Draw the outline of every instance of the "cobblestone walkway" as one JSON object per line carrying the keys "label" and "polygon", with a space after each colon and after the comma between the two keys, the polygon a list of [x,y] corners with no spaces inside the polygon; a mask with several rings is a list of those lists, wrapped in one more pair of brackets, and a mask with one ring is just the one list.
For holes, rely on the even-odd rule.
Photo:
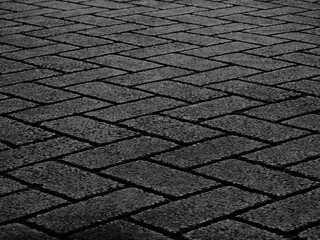
{"label": "cobblestone walkway", "polygon": [[51,240],[55,239],[130,240],[320,240],[320,0],[105,0],[0,0],[0,240]]}

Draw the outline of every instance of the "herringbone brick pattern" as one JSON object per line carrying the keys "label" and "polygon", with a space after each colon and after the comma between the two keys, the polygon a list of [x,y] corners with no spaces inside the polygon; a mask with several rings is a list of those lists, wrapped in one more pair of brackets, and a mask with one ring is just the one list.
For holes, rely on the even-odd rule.
{"label": "herringbone brick pattern", "polygon": [[269,240],[273,239],[320,240],[320,1],[316,0],[0,0],[0,240],[42,239],[174,240]]}

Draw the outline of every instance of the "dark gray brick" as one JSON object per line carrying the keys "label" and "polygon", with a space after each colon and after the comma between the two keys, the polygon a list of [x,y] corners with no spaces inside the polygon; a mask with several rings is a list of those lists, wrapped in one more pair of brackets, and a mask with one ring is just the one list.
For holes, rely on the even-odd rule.
{"label": "dark gray brick", "polygon": [[112,106],[108,108],[87,113],[87,115],[92,116],[108,121],[114,122],[140,116],[141,115],[150,114],[156,112],[161,111],[179,106],[184,105],[183,102],[170,99],[162,97],[155,97],[153,98],[145,99],[133,102],[115,106]]}
{"label": "dark gray brick", "polygon": [[53,121],[48,122],[44,122],[42,125],[52,129],[88,140],[98,143],[105,143],[110,142],[124,138],[137,135],[135,132],[111,125],[107,123],[101,122],[96,121],[91,119],[78,116],[72,116],[74,117],[69,117]]}
{"label": "dark gray brick", "polygon": [[221,37],[234,40],[242,41],[255,44],[265,45],[269,45],[278,44],[284,42],[288,41],[287,40],[279,38],[267,36],[263,36],[256,34],[247,33],[241,32],[232,32],[234,33],[222,34],[218,36]]}
{"label": "dark gray brick", "polygon": [[243,6],[231,6],[233,7],[229,7],[222,10],[222,9],[209,10],[205,11],[197,12],[196,14],[198,15],[212,17],[219,17],[229,15],[238,14],[246,12],[248,12],[256,10],[257,9]]}
{"label": "dark gray brick", "polygon": [[271,17],[280,15],[284,15],[288,14],[293,13],[303,12],[303,9],[299,8],[283,6],[283,7],[274,8],[261,10],[257,11],[252,11],[248,13],[248,14],[256,16],[267,17]]}
{"label": "dark gray brick", "polygon": [[0,167],[1,171],[19,167],[24,165],[41,161],[49,158],[56,157],[91,146],[89,144],[80,142],[75,140],[73,140],[63,137],[55,138],[55,139],[20,147],[19,149],[12,149],[5,151],[0,152],[0,160],[1,158]]}
{"label": "dark gray brick", "polygon": [[[276,34],[289,32],[294,31],[299,31],[311,28],[311,26],[293,23],[283,23],[285,24],[281,24],[272,26],[266,26],[253,29],[250,29],[246,30],[246,32],[259,34],[266,35],[272,35]],[[257,12],[252,12],[251,14],[255,13],[259,13]],[[273,10],[275,9],[271,9],[269,10]]]}
{"label": "dark gray brick", "polygon": [[169,149],[176,146],[176,144],[163,140],[151,137],[143,136],[129,140],[125,140],[115,143],[109,144],[106,146],[99,147],[91,150],[87,150],[64,157],[63,160],[69,162],[89,168],[103,168],[112,165],[120,163],[124,161],[146,156],[165,150]]}
{"label": "dark gray brick", "polygon": [[125,22],[113,19],[103,17],[99,17],[90,15],[82,15],[80,16],[70,17],[66,19],[73,21],[86,24],[97,26],[104,26],[102,27],[108,26],[120,24]]}
{"label": "dark gray brick", "polygon": [[312,97],[302,97],[297,99],[284,101],[279,103],[270,104],[247,111],[246,114],[257,117],[270,120],[277,121],[296,116],[301,114],[305,114],[319,109],[320,99]]}
{"label": "dark gray brick", "polygon": [[28,227],[19,223],[13,223],[11,224],[5,225],[0,227],[0,238],[3,240],[23,240],[21,239],[38,240],[59,240],[56,238],[48,235],[44,233],[34,229]]}
{"label": "dark gray brick", "polygon": [[[254,25],[245,24],[239,23],[228,23],[230,24],[226,24],[215,26],[200,28],[193,30],[189,31],[196,34],[198,34],[209,35],[209,36],[226,33],[240,31],[247,29],[249,29],[255,27]],[[215,11],[220,11],[218,12],[222,13],[224,12],[219,9]]]}
{"label": "dark gray brick", "polygon": [[[82,15],[91,14],[96,14],[100,12],[106,10],[104,9],[93,7],[88,7],[83,5],[79,5],[85,7],[85,8],[66,9],[63,9],[63,11],[56,11],[51,13],[47,13],[46,16],[57,18],[65,18]],[[77,0],[73,1],[75,2],[79,1]]]}
{"label": "dark gray brick", "polygon": [[233,93],[241,94],[241,95],[250,97],[259,100],[265,101],[272,102],[280,100],[284,100],[291,97],[301,95],[298,93],[274,87],[271,87],[238,80],[230,80],[232,81],[228,81],[220,83],[213,84],[208,86],[209,87],[215,89]]}
{"label": "dark gray brick", "polygon": [[106,79],[105,81],[127,86],[131,86],[155,81],[160,80],[176,77],[186,75],[193,72],[190,71],[172,67],[161,67],[155,69],[147,70],[136,73],[128,74],[120,76],[112,77]]}
{"label": "dark gray brick", "polygon": [[123,20],[129,22],[133,22],[138,24],[142,24],[148,26],[161,26],[168,25],[176,23],[175,21],[171,21],[167,19],[165,19],[154,17],[142,15],[133,15],[129,16],[120,17],[117,19]]}
{"label": "dark gray brick", "polygon": [[289,198],[273,203],[241,215],[241,217],[254,222],[261,224],[270,228],[277,229],[284,231],[290,231],[307,224],[315,221],[319,219],[320,203],[320,190],[316,189],[307,193]]}
{"label": "dark gray brick", "polygon": [[89,36],[82,35],[75,33],[67,33],[62,35],[54,36],[47,39],[49,39],[64,43],[70,44],[82,47],[88,47],[97,45],[101,45],[105,44],[112,43],[112,42],[105,39],[98,38]]}
{"label": "dark gray brick", "polygon": [[282,87],[294,90],[305,93],[320,96],[320,86],[319,81],[315,80],[316,81],[304,80],[299,80],[301,81],[296,81],[287,83],[280,85]]}
{"label": "dark gray brick", "polygon": [[227,240],[285,240],[286,238],[281,237],[273,233],[268,232],[244,223],[239,222],[232,220],[225,220],[220,222],[212,224],[208,226],[197,229],[185,234],[186,238],[192,240],[201,240],[199,239],[206,240],[212,239]]}
{"label": "dark gray brick", "polygon": [[196,34],[182,32],[178,32],[176,33],[172,33],[164,35],[162,35],[163,38],[167,38],[175,41],[179,41],[187,43],[192,44],[203,46],[207,46],[215,44],[227,42],[229,40],[220,39],[222,38],[217,38],[209,36],[204,36]]}
{"label": "dark gray brick", "polygon": [[201,58],[175,53],[171,53],[171,54],[162,55],[162,56],[147,58],[150,60],[165,64],[171,65],[177,67],[186,68],[186,69],[202,71],[217,68],[225,65],[225,64],[218,62]]}
{"label": "dark gray brick", "polygon": [[264,26],[274,25],[283,23],[283,21],[279,21],[274,19],[266,18],[264,18],[260,16],[251,16],[247,14],[234,14],[232,15],[219,17],[225,20],[229,20],[234,22],[240,22],[242,23],[255,25]]}
{"label": "dark gray brick", "polygon": [[243,134],[249,136],[256,137],[265,140],[275,142],[282,141],[293,137],[297,137],[303,135],[308,134],[308,132],[304,131],[278,124],[271,123],[266,121],[249,118],[245,116],[233,115],[229,115],[222,117],[218,118],[204,122],[204,124],[208,125],[212,127],[218,128]]}
{"label": "dark gray brick", "polygon": [[301,173],[307,176],[310,176],[315,178],[320,179],[320,158],[316,159],[301,163],[297,165],[290,167],[290,170]]}
{"label": "dark gray brick", "polygon": [[80,31],[80,33],[81,33],[92,36],[102,36],[107,34],[105,33],[111,34],[127,32],[139,29],[145,28],[145,26],[140,25],[132,23],[123,23],[125,24],[121,24],[112,26],[102,27],[98,27],[87,30]]}
{"label": "dark gray brick", "polygon": [[113,102],[120,103],[127,102],[133,100],[147,97],[152,95],[138,90],[126,88],[127,87],[121,87],[116,85],[110,84],[103,82],[89,82],[91,83],[86,83],[69,87],[66,89],[73,91],[90,96],[101,98],[101,99]]}
{"label": "dark gray brick", "polygon": [[218,185],[216,182],[197,176],[187,173],[152,163],[147,162],[143,161],[136,161],[136,162],[124,164],[107,170],[102,172],[125,180],[126,180],[145,187],[154,189],[160,192],[174,196],[180,196]]}
{"label": "dark gray brick", "polygon": [[310,115],[307,115],[295,118],[285,121],[283,122],[285,123],[293,126],[305,128],[313,130],[318,131],[320,132],[320,123],[319,125],[320,119],[320,115],[312,114],[308,114]]}
{"label": "dark gray brick", "polygon": [[22,83],[14,85],[8,87],[4,87],[0,88],[0,91],[28,99],[34,101],[44,103],[52,103],[58,101],[64,100],[66,99],[78,97],[79,95],[64,91],[51,88],[33,83]]}
{"label": "dark gray brick", "polygon": [[177,8],[172,8],[163,10],[148,12],[144,14],[146,14],[151,16],[160,17],[166,17],[178,15],[184,14],[193,13],[206,9],[192,6],[182,6]]}
{"label": "dark gray brick", "polygon": [[182,22],[199,25],[202,26],[211,26],[223,24],[228,23],[228,21],[220,20],[222,19],[209,18],[205,16],[201,16],[193,14],[186,14],[182,15],[174,16],[167,17],[168,19],[177,21]]}
{"label": "dark gray brick", "polygon": [[68,10],[84,8],[86,6],[82,5],[68,2],[55,1],[46,2],[42,3],[42,2],[35,4],[38,6],[51,8],[64,10]]}
{"label": "dark gray brick", "polygon": [[18,118],[30,122],[35,122],[48,120],[77,113],[88,111],[110,105],[109,103],[104,102],[84,97],[80,98],[69,100],[59,103],[54,104],[31,109],[29,110],[21,111],[12,115]]}
{"label": "dark gray brick", "polygon": [[28,167],[21,168],[17,170],[10,173],[12,175],[27,182],[32,184],[36,184],[42,187],[59,193],[64,194],[69,197],[77,199],[81,198],[95,194],[101,193],[122,186],[121,184],[88,172],[86,172],[77,168],[68,166],[67,165],[51,161],[35,165]]}
{"label": "dark gray brick", "polygon": [[42,140],[51,137],[56,134],[52,133],[36,127],[33,127],[17,121],[2,117],[0,117],[0,126],[1,124],[0,133],[0,138],[3,140],[16,144],[16,145],[28,143],[39,140]]}
{"label": "dark gray brick", "polygon": [[197,166],[197,165],[217,160],[237,154],[241,154],[244,152],[263,146],[264,144],[251,140],[242,137],[230,136],[226,136],[215,139],[201,143],[196,144],[180,149],[153,157],[157,161],[164,162],[178,166],[182,168],[187,168]]}
{"label": "dark gray brick", "polygon": [[[29,220],[30,221],[59,233],[65,233],[82,227],[118,216],[122,214],[130,212],[163,201],[163,198],[154,194],[146,193],[140,190],[133,188],[126,189],[114,192],[107,195],[96,197],[83,202],[81,202],[57,209],[47,213],[41,214],[36,217]],[[63,223],[61,220],[63,217]]]}
{"label": "dark gray brick", "polygon": [[11,98],[7,99],[4,99],[0,101],[0,113],[8,113],[14,111],[21,110],[29,108],[36,106],[36,104],[22,100],[15,98]]}
{"label": "dark gray brick", "polygon": [[220,132],[206,128],[201,126],[195,125],[189,123],[183,122],[166,117],[151,115],[152,116],[147,116],[123,122],[123,124],[127,125],[136,129],[145,131],[172,139],[184,142],[190,142],[197,141],[203,139],[217,136],[221,134]]}
{"label": "dark gray brick", "polygon": [[43,68],[47,68],[51,69],[58,70],[65,72],[72,72],[89,69],[99,67],[96,65],[92,64],[67,58],[62,57],[58,56],[43,56],[41,57],[34,58],[32,59],[26,60],[26,62],[31,63]]}
{"label": "dark gray brick", "polygon": [[231,213],[237,210],[245,208],[266,200],[267,198],[260,195],[250,193],[231,187],[225,187],[214,190],[171,203],[158,207],[154,209],[145,211],[133,217],[134,218],[164,229],[172,232],[176,232],[183,228],[189,227]]}
{"label": "dark gray brick", "polygon": [[7,73],[14,72],[31,69],[31,68],[35,68],[33,66],[19,62],[6,59],[2,58],[0,58],[1,63],[0,68],[0,73],[3,74]]}
{"label": "dark gray brick", "polygon": [[[124,16],[133,15],[141,13],[145,13],[146,14],[150,11],[154,11],[154,9],[153,8],[137,6],[136,6],[125,9],[119,9],[108,11],[104,11],[94,14],[98,16],[109,17],[115,17]],[[100,9],[102,8],[97,8]]]}
{"label": "dark gray brick", "polygon": [[316,240],[320,238],[320,227],[318,226],[314,227],[308,229],[304,231],[299,234],[299,237],[310,240]]}
{"label": "dark gray brick", "polygon": [[304,53],[290,53],[276,58],[283,60],[297,63],[301,64],[308,65],[320,68],[320,56],[313,55]]}
{"label": "dark gray brick", "polygon": [[304,16],[299,16],[295,14],[286,14],[288,15],[280,16],[276,16],[272,18],[284,21],[298,23],[308,25],[315,26],[319,26],[319,22],[318,19],[306,17]]}
{"label": "dark gray brick", "polygon": [[27,36],[20,34],[16,34],[14,35],[9,35],[1,37],[0,38],[0,42],[7,43],[15,46],[27,48],[36,47],[52,44],[54,43],[54,42],[47,40],[45,40],[38,38]]}
{"label": "dark gray brick", "polygon": [[38,212],[47,208],[55,206],[66,202],[65,200],[58,198],[54,196],[42,193],[38,191],[33,190],[25,191],[9,195],[0,199],[0,203],[2,206],[6,206],[0,213],[0,222],[3,222],[28,215],[33,213]]}
{"label": "dark gray brick", "polygon": [[161,234],[126,221],[120,220],[121,221],[116,221],[103,225],[81,232],[70,236],[70,239],[77,240],[99,239],[110,240],[122,239],[124,240],[128,239],[133,240],[139,240],[143,239],[150,240],[168,240],[172,239]]}
{"label": "dark gray brick", "polygon": [[283,172],[271,170],[261,166],[234,159],[227,160],[209,165],[196,170],[196,171],[212,177],[213,177],[237,184],[243,185],[249,188],[259,190],[271,194],[278,196],[283,196],[309,187],[315,184],[314,182],[299,177],[295,177]]}
{"label": "dark gray brick", "polygon": [[29,188],[25,185],[22,185],[22,184],[16,181],[1,176],[0,179],[1,184],[0,187],[0,195],[11,193],[11,192],[19,190],[25,189]]}
{"label": "dark gray brick", "polygon": [[305,43],[316,44],[316,45],[318,44],[320,40],[320,36],[312,34],[305,33],[299,32],[291,32],[287,33],[283,33],[275,35],[277,37],[288,39],[296,41],[307,42]]}
{"label": "dark gray brick", "polygon": [[[166,26],[152,27],[145,29],[140,30],[136,30],[135,32],[147,35],[156,36],[164,34],[168,34],[174,32],[187,31],[187,30],[199,28],[200,26],[192,24],[180,23],[176,23],[178,24],[174,24]],[[151,12],[154,13],[158,13],[161,11],[154,11],[156,12]]]}
{"label": "dark gray brick", "polygon": [[90,61],[94,63],[98,63],[108,67],[120,68],[121,69],[135,72],[136,71],[146,70],[147,69],[159,67],[161,65],[154,63],[150,62],[131,58],[123,56],[115,55],[106,55],[108,56],[103,56],[90,59]]}
{"label": "dark gray brick", "polygon": [[242,110],[247,108],[255,106],[260,105],[260,103],[256,101],[246,99],[241,97],[235,96],[229,96],[225,97],[187,106],[182,107],[164,112],[165,114],[179,118],[197,122],[206,120],[207,119],[221,115],[222,115],[236,111]]}
{"label": "dark gray brick", "polygon": [[245,157],[253,161],[264,162],[262,163],[279,166],[297,162],[305,159],[311,157],[318,155],[320,152],[319,146],[320,142],[320,135],[315,135],[306,137],[296,140],[281,144],[282,145],[275,146],[246,155]]}
{"label": "dark gray brick", "polygon": [[138,86],[139,89],[145,90],[156,93],[164,95],[173,97],[182,100],[194,103],[199,101],[208,100],[219,97],[223,96],[226,94],[220,92],[208,89],[177,82],[169,81],[160,81],[162,82],[158,82],[145,84]]}

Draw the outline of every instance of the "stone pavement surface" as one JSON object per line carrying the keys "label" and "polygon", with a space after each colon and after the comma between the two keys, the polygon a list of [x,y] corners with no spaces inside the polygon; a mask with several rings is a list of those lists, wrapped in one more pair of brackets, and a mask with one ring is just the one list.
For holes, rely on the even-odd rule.
{"label": "stone pavement surface", "polygon": [[0,0],[0,240],[80,239],[133,240],[281,240],[320,240],[320,1],[315,0],[30,0]]}

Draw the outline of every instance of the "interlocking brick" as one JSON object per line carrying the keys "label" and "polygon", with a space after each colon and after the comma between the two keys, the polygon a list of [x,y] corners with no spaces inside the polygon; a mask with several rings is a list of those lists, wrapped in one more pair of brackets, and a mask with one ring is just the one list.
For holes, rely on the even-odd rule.
{"label": "interlocking brick", "polygon": [[120,9],[129,7],[133,6],[131,4],[118,2],[111,1],[97,0],[91,0],[93,1],[86,2],[86,5],[98,7],[112,9]]}
{"label": "interlocking brick", "polygon": [[36,104],[22,100],[15,98],[7,98],[9,99],[4,99],[0,101],[0,114],[5,113],[13,112],[14,111],[21,110],[29,108],[36,106]]}
{"label": "interlocking brick", "polygon": [[[35,30],[41,29],[41,27],[37,26],[33,26],[25,24],[21,24],[19,25],[5,28],[1,28],[0,31],[0,36],[4,36],[12,34],[17,34],[26,33],[30,31]],[[10,42],[7,43],[10,44]]]}
{"label": "interlocking brick", "polygon": [[224,117],[216,118],[203,123],[209,126],[219,128],[230,131],[240,133],[245,135],[259,138],[265,140],[273,142],[277,142],[307,134],[309,132],[299,130],[294,128],[268,122],[261,120],[249,118],[245,116],[237,115],[229,115]]}
{"label": "interlocking brick", "polygon": [[131,86],[135,85],[142,84],[159,80],[167,79],[180,76],[186,75],[192,72],[190,71],[172,67],[161,67],[155,69],[147,70],[135,73],[118,76],[108,78],[104,81],[114,83],[126,86]]}
{"label": "interlocking brick", "polygon": [[195,34],[182,32],[178,32],[176,33],[172,33],[164,35],[162,35],[163,38],[167,38],[172,40],[179,41],[187,43],[192,44],[203,46],[207,46],[215,44],[227,42],[227,40],[222,39],[209,36],[203,36]]}
{"label": "interlocking brick", "polygon": [[[78,141],[63,137],[59,137],[54,139],[43,142],[31,144],[26,146],[23,146],[18,149],[12,149],[5,151],[0,152],[0,156],[1,162],[0,167],[1,171],[19,167],[27,164],[34,163],[44,160],[49,158],[56,157],[82,149],[89,147],[89,144],[80,142]],[[43,151],[44,148],[47,151]]]}
{"label": "interlocking brick", "polygon": [[145,27],[145,26],[140,25],[131,23],[126,23],[122,24],[104,27],[97,27],[87,30],[82,31],[79,33],[81,33],[92,36],[102,36],[107,34],[105,33],[111,34],[127,32],[134,30],[141,29]]}
{"label": "interlocking brick", "polygon": [[121,87],[116,85],[110,84],[103,82],[89,82],[91,83],[86,83],[69,87],[66,89],[70,90],[83,94],[100,98],[104,100],[110,101],[112,102],[121,103],[130,101],[147,97],[153,95],[138,90],[126,88],[127,87]]}
{"label": "interlocking brick", "polygon": [[1,63],[0,68],[0,73],[2,74],[14,72],[31,69],[34,68],[33,66],[25,64],[20,62],[9,60],[2,58],[0,58]]}
{"label": "interlocking brick", "polygon": [[[94,7],[87,7],[83,8],[67,9],[63,9],[63,11],[56,11],[52,13],[47,13],[46,16],[57,18],[64,18],[76,16],[90,14],[94,13],[98,13],[105,10],[105,9],[98,8]],[[80,5],[83,6],[85,5]]]}
{"label": "interlocking brick", "polygon": [[207,86],[211,88],[220,90],[239,94],[260,100],[271,102],[275,101],[282,100],[295,96],[299,96],[299,93],[293,92],[288,90],[284,90],[279,88],[262,85],[257,84],[248,82],[246,82],[239,80],[232,80],[224,82],[214,84]]}
{"label": "interlocking brick", "polygon": [[6,9],[12,11],[25,11],[32,10],[37,8],[38,7],[22,3],[12,2],[5,2],[1,4],[1,8]]}
{"label": "interlocking brick", "polygon": [[2,177],[0,177],[0,183],[1,181],[0,190],[0,196],[4,194],[7,194],[15,191],[22,190],[28,188],[26,185],[22,185],[22,184],[16,181],[12,180],[8,178]]}
{"label": "interlocking brick", "polygon": [[57,41],[64,43],[71,44],[82,47],[87,47],[91,46],[100,45],[111,43],[112,42],[105,39],[82,35],[75,33],[67,33],[61,35],[50,37],[49,39]]}
{"label": "interlocking brick", "polygon": [[82,16],[69,17],[68,20],[69,20],[81,23],[98,26],[104,26],[102,27],[108,26],[115,25],[123,23],[123,21],[121,21],[113,19],[103,17],[99,17],[90,15],[80,15]]}
{"label": "interlocking brick", "polygon": [[320,124],[319,126],[320,119],[320,115],[312,114],[308,114],[310,115],[307,115],[295,118],[285,121],[283,122],[285,123],[294,126],[309,129],[316,131],[320,131]]}
{"label": "interlocking brick", "polygon": [[[146,14],[151,11],[154,11],[154,9],[149,7],[145,7],[135,6],[136,7],[132,7],[125,9],[117,9],[108,11],[104,11],[94,14],[98,16],[109,17],[115,17],[124,16],[133,15],[141,13],[145,13]],[[97,8],[100,9],[102,8]]]}
{"label": "interlocking brick", "polygon": [[318,26],[319,25],[319,21],[317,19],[313,18],[311,18],[303,16],[299,16],[295,14],[286,14],[288,15],[280,16],[276,16],[272,18],[284,21],[298,23],[308,25],[314,26]]}
{"label": "interlocking brick", "polygon": [[175,53],[170,53],[172,54],[166,54],[161,56],[148,58],[150,60],[164,64],[172,65],[172,66],[184,68],[192,70],[196,70],[201,71],[217,68],[225,65],[225,64],[218,62],[201,58]]}
{"label": "interlocking brick", "polygon": [[299,237],[312,240],[316,240],[316,239],[320,238],[320,230],[319,226],[315,226],[317,227],[313,227],[308,229],[304,231],[299,234]]}
{"label": "interlocking brick", "polygon": [[184,228],[190,227],[227,214],[230,214],[237,210],[245,208],[266,200],[268,198],[256,194],[250,193],[231,187],[225,187],[200,194],[178,201],[172,202],[163,206],[158,207],[154,209],[145,211],[133,217],[134,218],[164,229],[172,232],[176,232]]}
{"label": "interlocking brick", "polygon": [[71,24],[74,22],[67,21],[60,19],[53,18],[44,16],[31,16],[29,17],[23,18],[19,18],[19,21],[22,22],[29,24],[38,26],[43,27],[54,27],[61,26],[69,24]]}
{"label": "interlocking brick", "polygon": [[238,184],[243,185],[249,188],[259,190],[271,194],[278,196],[282,196],[298,191],[302,189],[307,188],[315,184],[315,183],[306,179],[295,177],[283,172],[271,170],[260,166],[234,159],[227,160],[209,165],[196,170],[196,171],[212,177],[224,180],[230,182]]}
{"label": "interlocking brick", "polygon": [[221,98],[217,99],[214,99],[210,101],[203,102],[196,104],[185,106],[172,110],[164,112],[165,114],[179,118],[197,122],[206,120],[217,116],[226,114],[231,113],[235,111],[243,110],[247,108],[255,106],[260,105],[260,102],[255,101],[236,96],[229,96]]}
{"label": "interlocking brick", "polygon": [[153,68],[159,67],[161,65],[152,62],[135,59],[123,56],[115,55],[106,55],[108,56],[103,56],[90,59],[90,62],[97,63],[104,65],[104,66],[118,68],[129,71],[134,71],[132,72]]}
{"label": "interlocking brick", "polygon": [[183,77],[177,78],[178,81],[189,83],[201,86],[206,85],[211,83],[222,82],[222,81],[234,79],[254,74],[259,72],[259,70],[254,70],[252,69],[239,66],[228,66],[221,68],[217,69],[195,74]]}
{"label": "interlocking brick", "polygon": [[183,15],[173,16],[167,17],[168,19],[177,21],[182,22],[199,25],[204,26],[210,26],[223,24],[228,23],[228,21],[220,20],[222,19],[208,18],[208,17],[191,14],[185,14]]}
{"label": "interlocking brick", "polygon": [[172,16],[185,14],[197,12],[206,9],[192,6],[183,6],[181,7],[175,8],[171,8],[163,10],[147,12],[146,14],[151,16],[160,17],[167,17]]}
{"label": "interlocking brick", "polygon": [[257,9],[243,6],[231,6],[233,7],[226,8],[222,10],[220,9],[210,10],[198,12],[196,14],[198,15],[212,17],[221,17],[221,16],[237,14],[248,12],[256,10]]}
{"label": "interlocking brick", "polygon": [[171,20],[154,17],[143,15],[132,15],[130,16],[119,17],[116,19],[118,19],[129,22],[133,22],[138,24],[142,24],[148,26],[161,26],[168,25],[176,23],[175,21],[171,21]]}
{"label": "interlocking brick", "polygon": [[31,63],[43,68],[47,68],[61,71],[66,72],[72,72],[89,69],[98,67],[97,65],[71,59],[58,56],[41,56],[43,57],[38,57],[27,60],[25,60],[29,63]]}
{"label": "interlocking brick", "polygon": [[188,123],[183,122],[166,117],[151,115],[152,116],[147,116],[123,122],[123,124],[127,125],[133,128],[145,131],[172,139],[184,142],[188,142],[197,141],[203,139],[217,136],[221,134],[220,132],[203,127]]}
{"label": "interlocking brick", "polygon": [[241,217],[254,222],[261,224],[270,228],[277,229],[284,231],[290,231],[307,224],[315,221],[319,219],[319,213],[320,193],[319,188],[301,195],[296,196],[273,203],[241,215]]}
{"label": "interlocking brick", "polygon": [[319,69],[320,65],[320,56],[313,55],[304,53],[291,53],[277,57],[279,59],[288,61],[303,64],[318,67]]}
{"label": "interlocking brick", "polygon": [[315,178],[320,179],[320,158],[312,160],[305,162],[303,162],[297,165],[290,167],[290,170],[297,172],[298,172],[307,176],[310,176]]}
{"label": "interlocking brick", "polygon": [[320,138],[317,134],[312,136],[310,136],[288,142],[262,150],[246,155],[245,157],[253,161],[262,162],[271,165],[280,166],[300,161],[310,157],[316,156],[320,152],[319,148]]}
{"label": "interlocking brick", "polygon": [[[196,34],[198,34],[209,35],[209,36],[226,33],[239,31],[252,28],[255,26],[253,25],[238,23],[228,23],[230,24],[226,24],[208,27],[201,28],[189,31]],[[220,12],[222,11],[220,10],[216,10]]]}
{"label": "interlocking brick", "polygon": [[115,176],[145,187],[154,189],[160,192],[174,196],[183,196],[183,195],[218,185],[216,182],[197,176],[187,173],[152,163],[141,161],[136,161],[136,162],[124,164],[107,170],[102,172],[110,175]]}
{"label": "interlocking brick", "polygon": [[112,143],[105,146],[100,147],[93,149],[84,151],[66,156],[62,160],[69,162],[89,168],[93,169],[98,168],[103,168],[129,160],[137,158],[143,157],[165,150],[169,149],[176,146],[174,143],[151,137],[144,136],[128,140],[124,140],[117,143]]}
{"label": "interlocking brick", "polygon": [[[267,26],[251,29],[246,30],[246,32],[258,34],[267,35],[271,35],[289,32],[294,31],[299,31],[312,28],[311,27],[311,26],[293,23],[286,23],[282,24],[269,26]],[[252,12],[252,14],[254,13],[258,13],[256,12]]]}
{"label": "interlocking brick", "polygon": [[265,239],[272,240],[285,240],[285,238],[258,228],[252,226],[248,224],[243,223],[232,220],[225,220],[220,222],[212,224],[208,226],[204,227],[191,231],[185,235],[187,239],[192,240],[197,240],[201,239],[208,240],[212,238],[217,239],[226,240],[230,239],[245,240],[267,240]]}
{"label": "interlocking brick", "polygon": [[[30,221],[59,233],[65,233],[95,223],[115,217],[120,215],[126,213],[163,201],[163,198],[154,194],[146,193],[140,190],[133,188],[126,189],[114,192],[107,195],[95,197],[83,202],[81,202],[57,209],[47,213],[41,214],[36,217],[29,220]],[[63,223],[61,220],[63,217]]]}
{"label": "interlocking brick", "polygon": [[279,38],[267,36],[263,36],[256,34],[247,33],[243,32],[234,32],[232,33],[222,34],[218,36],[220,37],[235,40],[242,41],[255,44],[266,45],[270,45],[277,44],[282,42],[286,42],[287,40]]}
{"label": "interlocking brick", "polygon": [[266,9],[279,7],[282,6],[275,3],[266,2],[262,1],[256,1],[238,0],[229,0],[228,3],[233,4],[237,4],[243,6],[251,7],[261,9]]}
{"label": "interlocking brick", "polygon": [[320,40],[320,36],[306,33],[298,32],[291,32],[287,33],[283,33],[275,35],[277,37],[279,37],[289,39],[291,40],[304,42],[312,44],[318,44]]}
{"label": "interlocking brick", "polygon": [[97,194],[108,191],[115,188],[121,187],[123,185],[118,183],[91,173],[86,172],[74,167],[67,166],[67,165],[55,162],[47,162],[39,164],[28,167],[21,168],[17,170],[10,173],[11,175],[23,180],[31,184],[36,184],[42,187],[59,193],[64,194],[69,197],[77,199],[92,195]]}
{"label": "interlocking brick", "polygon": [[159,233],[125,221],[121,220],[120,221],[116,221],[87,230],[70,236],[71,239],[78,240],[86,240],[91,238],[98,239],[113,240],[117,239],[121,239],[126,240],[124,239],[139,240],[143,239],[162,240],[171,240],[171,238],[165,236]]}
{"label": "interlocking brick", "polygon": [[91,116],[96,117],[103,120],[114,122],[122,120],[156,112],[161,111],[179,106],[184,105],[183,102],[170,99],[162,97],[155,97],[138,101],[110,107],[108,108],[87,113],[87,115]]}
{"label": "interlocking brick", "polygon": [[33,142],[38,140],[42,140],[53,136],[54,134],[52,133],[36,127],[33,127],[17,121],[2,117],[0,117],[0,123],[1,127],[0,132],[0,139],[13,143],[17,145]]}
{"label": "interlocking brick", "polygon": [[55,130],[75,136],[98,143],[103,143],[110,142],[124,138],[137,135],[137,134],[132,131],[102,122],[99,122],[91,119],[85,118],[78,116],[69,117],[53,121],[43,123],[42,125]]}
{"label": "interlocking brick", "polygon": [[0,202],[2,206],[6,206],[0,213],[0,222],[4,222],[28,215],[33,213],[38,212],[47,208],[55,206],[66,202],[66,201],[57,197],[33,190],[29,190],[21,192],[12,194],[1,198]]}
{"label": "interlocking brick", "polygon": [[53,8],[64,10],[68,10],[75,9],[83,8],[86,6],[82,5],[68,2],[56,1],[49,1],[51,2],[46,2],[42,3],[42,2],[35,4],[35,5],[44,7]]}
{"label": "interlocking brick", "polygon": [[180,149],[169,152],[153,157],[157,161],[163,162],[171,164],[178,166],[182,168],[186,168],[193,167],[205,163],[210,162],[224,158],[247,151],[263,146],[263,144],[259,142],[247,139],[243,137],[229,136],[222,137],[196,144]]}
{"label": "interlocking brick", "polygon": [[227,20],[239,22],[247,24],[257,25],[262,26],[266,26],[280,24],[284,22],[273,19],[260,17],[262,16],[258,15],[260,16],[252,16],[245,14],[233,14],[235,15],[225,16],[221,16],[222,19]]}
{"label": "interlocking brick", "polygon": [[[140,30],[136,30],[137,33],[154,36],[159,35],[166,34],[174,32],[186,31],[192,29],[199,28],[200,26],[192,24],[180,23],[176,23],[178,24],[174,24],[167,26],[152,27]],[[159,12],[158,10],[157,12]]]}
{"label": "interlocking brick", "polygon": [[28,227],[19,223],[11,223],[13,224],[3,225],[5,226],[0,226],[0,238],[3,240],[22,239],[30,239],[39,240],[43,239],[48,240],[57,240],[57,238],[48,235],[44,233],[34,229]]}
{"label": "interlocking brick", "polygon": [[269,17],[277,16],[282,15],[291,14],[301,12],[303,12],[303,9],[294,7],[289,7],[283,6],[283,7],[268,9],[267,9],[256,11],[249,12],[248,14],[256,16]]}
{"label": "interlocking brick", "polygon": [[305,114],[319,109],[320,99],[312,97],[302,97],[297,99],[284,101],[279,103],[270,104],[249,110],[245,113],[252,116],[275,121],[283,120],[283,119],[296,116],[301,114]]}

